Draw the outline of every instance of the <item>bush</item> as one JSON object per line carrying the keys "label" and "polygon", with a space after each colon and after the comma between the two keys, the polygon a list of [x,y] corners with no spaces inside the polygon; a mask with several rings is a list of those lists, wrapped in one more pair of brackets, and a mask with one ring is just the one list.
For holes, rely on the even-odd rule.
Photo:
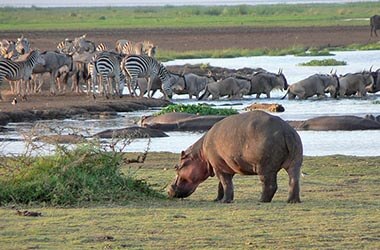
{"label": "bush", "polygon": [[204,115],[224,115],[228,116],[229,115],[238,114],[237,110],[231,108],[227,109],[226,108],[220,109],[213,108],[206,104],[189,105],[179,104],[171,104],[173,105],[169,105],[161,110],[160,112],[155,113],[155,115],[161,115],[166,113],[175,112],[180,112],[193,114]]}
{"label": "bush", "polygon": [[323,60],[312,60],[308,62],[299,64],[302,66],[335,66],[346,65],[348,64],[344,61],[339,61],[335,59],[325,59]]}
{"label": "bush", "polygon": [[1,171],[0,180],[0,206],[9,203],[36,204],[40,203],[55,206],[69,206],[86,204],[90,202],[101,203],[124,203],[133,200],[143,199],[149,197],[163,197],[163,195],[151,189],[149,185],[143,181],[134,179],[133,176],[127,176],[122,173],[120,169],[124,161],[122,153],[112,152],[107,152],[94,144],[83,144],[69,151],[62,147],[58,149],[54,156],[39,156],[27,161],[21,157],[11,160],[13,166],[8,165],[8,171]]}

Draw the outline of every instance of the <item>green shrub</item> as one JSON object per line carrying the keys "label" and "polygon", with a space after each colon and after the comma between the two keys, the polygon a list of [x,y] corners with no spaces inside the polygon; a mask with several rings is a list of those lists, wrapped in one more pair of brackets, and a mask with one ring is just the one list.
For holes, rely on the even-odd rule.
{"label": "green shrub", "polygon": [[164,108],[159,112],[155,113],[155,115],[161,115],[167,113],[176,112],[180,112],[193,114],[204,115],[227,115],[225,116],[236,114],[238,113],[237,110],[230,108],[229,109],[225,108],[220,109],[210,107],[210,105],[206,104],[187,105],[181,104],[172,104]]}
{"label": "green shrub", "polygon": [[322,60],[311,60],[311,61],[299,64],[299,65],[304,66],[335,66],[346,65],[348,64],[344,61],[339,61],[335,59],[326,59]]}
{"label": "green shrub", "polygon": [[134,179],[132,175],[124,175],[120,169],[124,161],[123,156],[120,152],[108,152],[95,144],[83,144],[71,150],[61,147],[57,147],[57,152],[52,156],[39,156],[27,161],[21,157],[12,160],[12,166],[8,165],[8,171],[0,170],[0,206],[9,203],[32,204],[45,204],[55,206],[67,206],[82,205],[88,203],[125,203],[129,201],[143,199],[149,197],[164,197],[159,193],[151,189],[149,185],[143,181]]}

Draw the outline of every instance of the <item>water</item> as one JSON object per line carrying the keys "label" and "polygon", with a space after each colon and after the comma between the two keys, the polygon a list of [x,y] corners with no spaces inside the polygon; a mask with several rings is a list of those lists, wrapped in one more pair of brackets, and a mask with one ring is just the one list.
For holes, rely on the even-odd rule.
{"label": "water", "polygon": [[[273,57],[264,56],[258,57],[220,59],[203,59],[177,60],[164,63],[168,65],[179,65],[189,63],[209,63],[213,66],[220,66],[235,69],[245,67],[260,67],[276,73],[281,67],[290,84],[295,82],[315,73],[326,73],[337,70],[338,74],[344,74],[350,72],[357,72],[371,67],[375,69],[380,68],[380,51],[357,51],[355,52],[332,52],[336,54],[333,58],[346,61],[348,65],[336,67],[309,67],[299,66],[299,63],[315,59],[315,57],[297,57],[293,56]],[[303,120],[322,115],[354,115],[362,117],[366,114],[380,115],[380,105],[373,102],[380,101],[380,94],[370,94],[366,100],[354,98],[336,100],[332,99],[320,100],[314,99],[299,101],[280,100],[285,92],[273,91],[271,99],[262,98],[258,100],[252,97],[246,97],[242,100],[231,101],[224,99],[208,102],[224,108],[228,105],[241,111],[251,103],[257,102],[282,104],[285,108],[285,112],[275,114],[286,120]],[[337,154],[363,156],[380,156],[380,131],[299,131],[304,147],[304,154],[310,156],[332,155]],[[149,115],[155,111],[138,111],[140,112],[120,113],[118,118],[106,120],[86,120],[72,119],[48,121],[40,121],[48,127],[61,127],[86,128],[89,135],[111,128],[121,128],[134,125],[137,120],[143,115]],[[153,138],[150,145],[150,151],[156,151],[179,152],[185,149],[201,137],[203,133],[175,132],[169,132],[167,138]],[[17,139],[23,139],[20,130],[30,130],[35,123],[13,123],[6,126],[16,131],[4,132],[0,133],[0,138]],[[24,145],[22,141],[0,142],[0,151],[4,154],[21,154],[24,150]],[[137,151],[141,152],[146,149],[148,140],[139,138],[126,148],[126,151]],[[172,100],[176,103],[193,104],[198,101],[188,99],[187,95],[177,96]],[[319,59],[332,57],[317,57]],[[159,93],[154,97],[160,97]]]}
{"label": "water", "polygon": [[165,0],[158,1],[154,0],[114,0],[110,1],[104,0],[87,0],[81,1],[69,0],[61,1],[39,0],[0,0],[0,7],[29,7],[33,6],[40,7],[118,7],[123,6],[127,7],[140,6],[163,6],[170,5],[174,6],[191,5],[209,6],[212,5],[248,5],[291,4],[318,3],[340,3],[363,2],[374,2],[377,0],[363,0],[365,1],[357,0],[238,0],[234,1],[224,0]]}

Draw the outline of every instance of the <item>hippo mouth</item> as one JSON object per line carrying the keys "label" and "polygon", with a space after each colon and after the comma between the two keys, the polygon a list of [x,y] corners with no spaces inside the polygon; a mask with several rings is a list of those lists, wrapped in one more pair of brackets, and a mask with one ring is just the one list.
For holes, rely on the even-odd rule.
{"label": "hippo mouth", "polygon": [[168,190],[168,196],[172,198],[185,198],[191,195],[195,190],[195,188],[186,190],[187,189],[179,188],[179,187],[175,185],[171,185]]}

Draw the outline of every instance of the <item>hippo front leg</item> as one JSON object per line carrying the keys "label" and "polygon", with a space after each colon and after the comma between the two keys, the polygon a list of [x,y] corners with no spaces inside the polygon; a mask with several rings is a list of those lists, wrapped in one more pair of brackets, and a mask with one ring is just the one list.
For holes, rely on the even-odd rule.
{"label": "hippo front leg", "polygon": [[262,183],[262,192],[260,200],[262,202],[271,202],[272,199],[274,195],[277,190],[277,173],[269,173],[271,174],[259,175],[260,180]]}
{"label": "hippo front leg", "polygon": [[217,176],[219,180],[218,190],[218,194],[216,199],[215,200],[215,201],[219,201],[223,203],[230,203],[233,201],[234,197],[234,191],[232,179],[234,175],[232,174],[220,173],[216,173]]}

